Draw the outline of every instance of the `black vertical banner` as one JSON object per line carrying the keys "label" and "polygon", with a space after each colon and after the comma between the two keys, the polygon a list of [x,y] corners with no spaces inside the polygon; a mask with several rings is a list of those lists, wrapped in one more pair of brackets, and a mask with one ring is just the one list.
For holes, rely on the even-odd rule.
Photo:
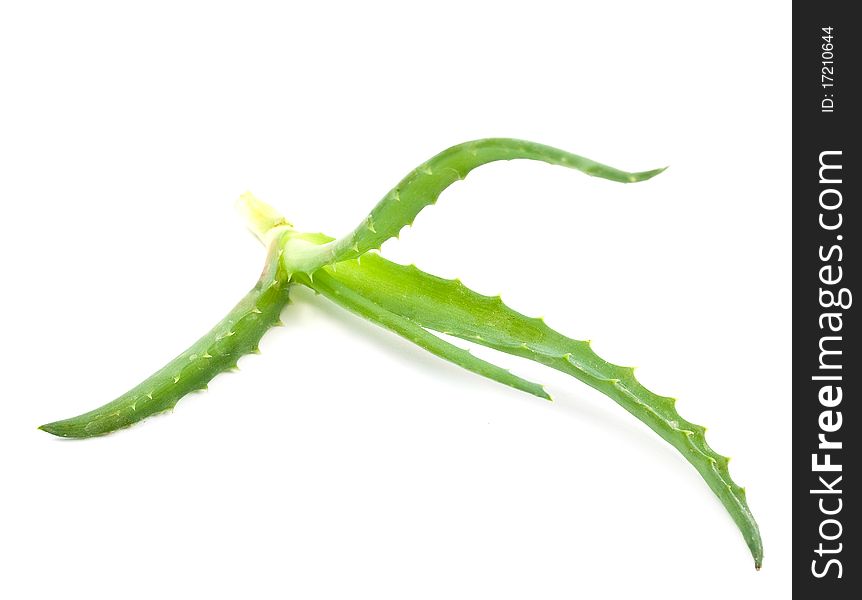
{"label": "black vertical banner", "polygon": [[862,584],[858,526],[859,496],[860,395],[862,391],[862,359],[860,353],[860,297],[854,297],[862,268],[859,252],[862,223],[860,188],[859,149],[862,128],[856,115],[862,108],[855,81],[862,75],[861,22],[849,16],[856,3],[806,1],[793,4],[793,152],[793,396],[793,587],[799,598],[827,598],[837,600],[859,596]]}

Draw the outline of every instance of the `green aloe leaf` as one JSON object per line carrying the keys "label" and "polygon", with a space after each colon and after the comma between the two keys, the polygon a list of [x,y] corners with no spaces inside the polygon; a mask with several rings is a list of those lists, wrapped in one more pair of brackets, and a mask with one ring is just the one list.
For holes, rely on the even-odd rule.
{"label": "green aloe leaf", "polygon": [[[728,458],[715,452],[705,440],[705,428],[683,418],[675,409],[675,399],[653,393],[637,381],[633,368],[616,365],[602,359],[591,348],[589,342],[569,338],[548,327],[542,319],[527,317],[507,307],[500,298],[481,295],[464,286],[460,281],[443,279],[426,273],[413,266],[398,265],[375,254],[367,254],[358,261],[349,261],[323,269],[327,280],[337,280],[342,287],[374,304],[429,329],[454,336],[543,364],[568,374],[605,394],[671,444],[697,470],[737,524],[753,556],[756,568],[761,567],[763,551],[758,526],[748,506],[744,489],[732,481],[728,468]],[[323,272],[310,285],[316,289]]]}
{"label": "green aloe leaf", "polygon": [[502,368],[487,362],[475,356],[467,350],[454,345],[429,332],[411,319],[389,310],[358,293],[327,272],[319,271],[315,274],[313,281],[307,277],[299,276],[299,281],[305,284],[342,307],[374,323],[395,333],[437,356],[480,375],[550,401],[550,397],[541,385],[523,379]]}
{"label": "green aloe leaf", "polygon": [[245,355],[258,352],[258,344],[267,330],[280,323],[280,313],[289,301],[289,278],[280,261],[280,243],[271,243],[267,259],[262,273],[256,284],[248,293],[219,323],[187,349],[143,381],[114,400],[86,413],[40,426],[43,431],[65,438],[88,438],[106,434],[132,425],[152,415],[173,409],[178,402],[189,393],[206,389],[209,382],[218,374],[236,368],[238,360]]}
{"label": "green aloe leaf", "polygon": [[534,142],[507,138],[489,138],[464,143],[446,149],[413,170],[385,195],[362,222],[349,235],[322,245],[308,244],[299,239],[288,241],[285,250],[285,265],[290,272],[311,273],[322,266],[357,257],[372,249],[378,249],[387,239],[397,236],[402,228],[411,224],[422,209],[435,203],[442,192],[452,184],[465,178],[470,171],[482,165],[501,160],[528,159],[571,168],[593,176],[623,183],[643,182],[662,172],[663,168],[640,172],[626,172],[575,154]]}

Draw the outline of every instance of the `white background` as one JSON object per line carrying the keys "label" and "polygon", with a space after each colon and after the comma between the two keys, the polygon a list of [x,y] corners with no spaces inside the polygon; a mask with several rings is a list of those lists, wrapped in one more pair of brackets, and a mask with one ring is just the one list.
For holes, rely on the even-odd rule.
{"label": "white background", "polygon": [[[790,597],[790,15],[787,3],[593,2],[468,3],[446,1],[417,3],[140,3],[5,3],[0,11],[0,238],[3,274],[0,595],[7,598],[727,598]],[[508,304],[574,337],[589,338],[609,361],[635,365],[648,388],[678,397],[681,414],[709,427],[708,441],[733,458],[732,474],[747,490],[766,545],[763,571],[756,573],[740,533],[695,471],[663,441],[611,401],[561,374],[505,356],[497,361],[547,385],[557,402],[547,403],[460,370],[300,289],[279,328],[265,336],[262,355],[242,359],[240,373],[218,376],[207,393],[187,397],[173,412],[114,435],[86,441],[60,441],[35,426],[93,408],[121,394],[210,328],[255,281],[264,255],[231,206],[246,189],[278,207],[300,228],[343,234],[407,171],[448,145],[487,136],[519,137],[553,145],[626,169],[671,168],[649,183],[623,186],[547,165],[522,161],[484,166],[453,187],[383,254],[489,293],[501,292]]]}

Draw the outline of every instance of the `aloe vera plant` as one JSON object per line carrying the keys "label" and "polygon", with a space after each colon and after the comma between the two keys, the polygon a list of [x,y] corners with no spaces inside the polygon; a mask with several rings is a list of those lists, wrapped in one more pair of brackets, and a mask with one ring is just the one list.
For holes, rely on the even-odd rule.
{"label": "aloe vera plant", "polygon": [[597,177],[625,183],[645,181],[662,172],[663,168],[631,174],[552,147],[525,141],[499,138],[473,141],[449,148],[416,168],[391,189],[352,232],[341,238],[299,232],[272,207],[246,193],[238,203],[251,229],[267,248],[266,264],[255,286],[212,330],[154,374],[112,402],[78,416],[40,426],[42,430],[61,437],[84,438],[106,434],[173,407],[187,393],[203,389],[215,375],[235,367],[240,356],[256,351],[262,335],[278,321],[292,285],[303,284],[344,308],[399,335],[439,357],[488,378],[545,399],[551,399],[541,385],[523,379],[448,342],[432,332],[450,335],[557,369],[602,392],[672,445],[700,474],[738,526],[759,570],[763,553],[758,526],[747,504],[745,491],[730,478],[727,458],[713,451],[705,440],[705,428],[687,421],[675,410],[675,400],[649,391],[637,381],[632,368],[611,364],[594,353],[588,342],[571,339],[551,329],[540,319],[529,318],[507,307],[500,298],[480,295],[456,280],[441,279],[410,266],[393,263],[376,253],[384,241],[399,234],[425,206],[435,203],[442,191],[480,165],[499,160],[530,159],[572,168]]}

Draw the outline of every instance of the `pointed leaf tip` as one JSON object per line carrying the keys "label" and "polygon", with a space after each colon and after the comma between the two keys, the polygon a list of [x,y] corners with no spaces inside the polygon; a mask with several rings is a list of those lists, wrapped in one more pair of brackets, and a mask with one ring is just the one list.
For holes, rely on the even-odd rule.
{"label": "pointed leaf tip", "polygon": [[630,177],[630,182],[640,182],[648,180],[660,174],[669,168],[669,165],[664,167],[660,168],[642,172],[632,173]]}
{"label": "pointed leaf tip", "polygon": [[37,429],[58,437],[68,437],[68,434],[63,432],[62,428],[57,425],[61,422],[54,422],[46,424],[40,425]]}

